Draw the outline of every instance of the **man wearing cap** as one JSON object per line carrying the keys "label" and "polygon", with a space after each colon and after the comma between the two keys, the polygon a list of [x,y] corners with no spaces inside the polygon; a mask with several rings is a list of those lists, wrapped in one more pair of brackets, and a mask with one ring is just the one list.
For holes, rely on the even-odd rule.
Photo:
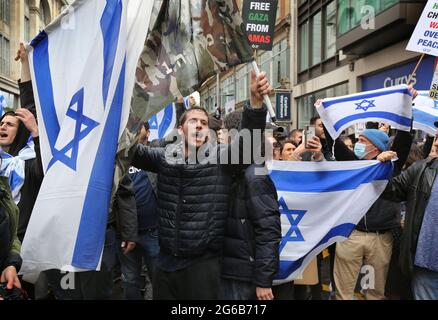
{"label": "man wearing cap", "polygon": [[[382,196],[386,199],[398,202],[407,201],[406,219],[403,234],[401,239],[400,258],[401,269],[404,274],[412,278],[412,288],[415,300],[438,300],[438,182],[436,178],[438,174],[438,159],[434,156],[417,162],[406,171],[391,180]],[[386,161],[396,156],[395,154],[386,153],[379,156],[379,160]],[[432,147],[438,148],[438,129]],[[434,124],[438,128],[438,121]]]}
{"label": "man wearing cap", "polygon": [[[342,300],[352,300],[358,277],[362,273],[368,278],[361,282],[367,300],[380,300],[385,299],[385,287],[389,265],[391,260],[393,240],[392,231],[401,225],[400,205],[380,198],[372,206],[364,217],[358,224],[348,240],[337,244],[336,249],[334,269],[334,277],[337,290],[335,299]],[[379,155],[388,150],[389,137],[385,132],[375,129],[367,129],[360,135],[353,152],[339,139],[335,143],[334,151],[336,160],[340,161],[363,160],[376,160]],[[391,149],[401,156],[395,165],[396,174],[400,172],[406,160],[411,144],[412,138],[409,132],[398,131]]]}

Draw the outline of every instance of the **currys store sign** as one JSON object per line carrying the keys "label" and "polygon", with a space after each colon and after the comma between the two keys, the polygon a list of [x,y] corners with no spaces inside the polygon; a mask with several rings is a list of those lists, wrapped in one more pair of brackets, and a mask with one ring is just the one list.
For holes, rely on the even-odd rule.
{"label": "currys store sign", "polygon": [[[371,75],[362,77],[362,91],[376,90],[377,89],[385,88],[402,84],[407,84],[410,74],[416,66],[417,60],[412,62],[403,64]],[[435,57],[427,57],[422,62],[416,73],[416,75],[412,80],[411,84],[418,90],[429,90],[434,71],[434,65]]]}

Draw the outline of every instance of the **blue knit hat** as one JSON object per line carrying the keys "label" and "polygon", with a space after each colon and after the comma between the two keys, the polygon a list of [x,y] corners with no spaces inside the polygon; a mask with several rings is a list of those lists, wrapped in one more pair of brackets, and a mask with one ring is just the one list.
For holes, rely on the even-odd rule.
{"label": "blue knit hat", "polygon": [[361,136],[363,136],[366,138],[378,148],[382,152],[387,150],[389,139],[388,135],[382,131],[375,129],[367,129],[361,133]]}

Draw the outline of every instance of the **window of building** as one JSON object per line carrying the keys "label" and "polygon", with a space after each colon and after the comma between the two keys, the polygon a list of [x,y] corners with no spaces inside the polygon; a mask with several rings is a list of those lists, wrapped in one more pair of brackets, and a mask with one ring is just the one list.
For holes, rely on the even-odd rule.
{"label": "window of building", "polygon": [[286,38],[274,44],[272,51],[267,51],[260,55],[260,70],[266,73],[271,82],[271,84],[274,88],[278,88],[281,84],[281,78],[289,77],[290,67],[290,50],[288,47],[288,43]]}
{"label": "window of building", "polygon": [[41,0],[40,5],[40,16],[39,14],[40,22],[40,29],[42,29],[51,22],[51,18],[50,8],[47,2],[47,0]]}
{"label": "window of building", "polygon": [[325,59],[335,56],[336,52],[336,2],[334,1],[326,6],[325,15],[325,27],[324,25],[325,35],[324,58]]}
{"label": "window of building", "polygon": [[299,27],[299,42],[300,46],[299,51],[299,71],[301,72],[324,62],[328,59],[333,58],[336,54],[336,1],[327,1],[321,6],[319,11],[311,16],[303,19],[304,21]]}
{"label": "window of building", "polygon": [[235,79],[234,75],[232,75],[222,81],[221,86],[222,93],[221,94],[221,107],[223,107],[229,102],[235,100]]}
{"label": "window of building", "polygon": [[320,12],[315,15],[311,18],[312,24],[312,44],[311,48],[312,54],[312,66],[316,64],[321,62],[321,57],[322,49],[321,51],[322,39],[322,13]]}
{"label": "window of building", "polygon": [[322,99],[330,97],[336,97],[346,95],[348,94],[348,83],[344,83],[339,85],[325,89],[297,99],[298,111],[298,128],[304,129],[306,125],[308,125],[311,118],[317,115],[317,112],[314,106],[315,102],[319,99]]}
{"label": "window of building", "polygon": [[361,22],[363,17],[369,15],[369,10],[366,10],[366,6],[371,6],[375,10],[375,14],[378,14],[387,9],[400,2],[400,0],[337,0],[338,8],[338,34],[341,35],[349,31],[358,26]]}
{"label": "window of building", "polygon": [[216,108],[216,86],[209,88],[209,96],[208,109],[206,106],[205,109],[209,112],[213,112]]}
{"label": "window of building", "polygon": [[247,100],[249,97],[249,78],[251,69],[252,68],[247,65],[246,65],[236,71],[236,103]]}
{"label": "window of building", "polygon": [[8,39],[2,35],[0,33],[0,74],[7,76],[9,76],[10,72],[10,43]]}
{"label": "window of building", "polygon": [[1,19],[4,23],[9,24],[10,22],[10,0],[0,0],[0,21]]}
{"label": "window of building", "polygon": [[30,42],[30,13],[29,4],[29,0],[25,0],[24,5],[25,3],[25,7],[24,26],[24,39],[26,42]]}
{"label": "window of building", "polygon": [[300,71],[302,71],[308,69],[309,65],[309,22],[307,21],[299,27],[300,49],[300,67]]}

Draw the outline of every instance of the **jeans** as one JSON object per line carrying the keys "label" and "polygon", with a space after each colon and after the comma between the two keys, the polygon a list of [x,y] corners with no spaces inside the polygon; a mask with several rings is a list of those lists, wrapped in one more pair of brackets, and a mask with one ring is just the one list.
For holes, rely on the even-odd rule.
{"label": "jeans", "polygon": [[221,279],[220,290],[220,300],[257,300],[256,295],[256,287],[253,283],[249,282],[242,281],[229,279]]}
{"label": "jeans", "polygon": [[147,267],[149,277],[152,283],[159,253],[158,230],[155,228],[150,230],[140,233],[136,244],[136,248],[125,256],[120,248],[119,251],[119,258],[121,266],[122,279],[124,290],[124,296],[126,300],[142,300],[141,287],[142,258],[143,258]]}
{"label": "jeans", "polygon": [[416,300],[438,300],[438,272],[431,271],[426,269],[416,267],[414,271],[412,282],[412,288],[415,301]]}
{"label": "jeans", "polygon": [[52,289],[57,300],[110,300],[112,297],[113,281],[112,272],[116,263],[117,254],[116,241],[116,233],[114,227],[109,227],[106,232],[106,235],[100,271],[92,271],[72,273],[66,273],[54,269],[46,271],[49,285]]}

